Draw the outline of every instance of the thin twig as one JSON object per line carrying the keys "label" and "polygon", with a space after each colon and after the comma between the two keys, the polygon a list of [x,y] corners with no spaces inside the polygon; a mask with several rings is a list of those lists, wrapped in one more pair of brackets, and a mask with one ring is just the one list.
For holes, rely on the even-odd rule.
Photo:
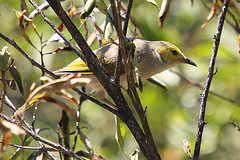
{"label": "thin twig", "polygon": [[[40,150],[43,148],[39,147],[25,146],[13,144],[9,144],[9,146],[10,146],[18,148],[26,149],[33,150]],[[0,143],[2,143],[1,141]],[[49,149],[51,149],[50,147]]]}
{"label": "thin twig", "polygon": [[[36,141],[45,143],[46,144],[58,150],[60,150],[65,153],[72,157],[80,160],[84,160],[84,159],[72,152],[60,145],[42,137],[37,134],[32,130],[20,125],[21,128],[27,133],[33,137]],[[0,112],[0,117],[1,117],[8,121],[9,122],[19,125],[20,124],[9,117],[1,113]]]}
{"label": "thin twig", "polygon": [[209,66],[208,74],[206,79],[206,83],[201,97],[200,111],[199,115],[198,128],[196,139],[194,154],[194,155],[193,159],[196,160],[200,159],[199,158],[201,144],[204,126],[205,126],[205,120],[204,122],[205,117],[205,113],[207,100],[210,87],[214,72],[214,68],[216,59],[222,31],[225,18],[226,15],[229,2],[229,0],[225,0],[222,9],[221,13],[218,18],[218,25],[216,33],[214,36],[215,42],[214,40],[212,54]]}
{"label": "thin twig", "polygon": [[[209,91],[210,94],[224,100],[232,103],[238,106],[240,106],[240,101],[235,100],[229,97],[227,97],[221,94],[211,91]],[[202,90],[204,89],[204,87],[200,85],[200,84],[193,81],[187,78],[183,75],[177,72],[170,69],[171,72],[174,73],[179,76],[185,81],[190,84]]]}
{"label": "thin twig", "polygon": [[[80,118],[81,108],[83,103],[86,99],[82,96],[81,95],[80,99],[77,112],[77,116],[76,127],[74,139],[72,149],[73,152],[75,149],[75,148],[77,141],[77,137],[80,131]],[[82,87],[83,92],[85,93],[85,87]]]}
{"label": "thin twig", "polygon": [[22,48],[18,46],[14,40],[11,40],[7,37],[1,33],[0,32],[0,37],[10,44],[21,53],[24,57],[28,59],[28,60],[32,65],[37,67],[38,68],[39,68],[51,76],[55,78],[59,78],[60,77],[54,74],[50,71],[46,69],[46,68],[42,66],[29,56],[26,52],[21,49]]}
{"label": "thin twig", "polygon": [[[92,51],[77,28],[70,19],[62,7],[60,1],[58,0],[47,0],[49,4],[56,14],[60,19],[66,27],[82,51],[80,54],[79,49],[75,48],[75,46],[70,46],[75,52],[81,55],[81,59],[83,57],[82,53],[83,53],[85,58],[84,60],[88,66],[89,68],[94,74],[105,89],[109,95],[111,97],[118,108],[118,114],[121,119],[128,127],[132,133],[139,145],[142,152],[147,159],[156,159],[146,143],[146,137],[143,132],[141,128],[133,115],[132,111],[129,107],[127,102],[124,97],[121,91],[121,88],[114,83],[106,70],[100,63],[96,56]],[[69,39],[64,39],[67,44],[71,45],[68,40]],[[157,154],[159,153],[155,153],[153,154]],[[31,1],[33,0],[28,0]]]}
{"label": "thin twig", "polygon": [[130,16],[130,14],[132,6],[133,0],[128,0],[128,5],[126,14],[125,19],[123,31],[123,35],[126,36],[127,32],[128,25]]}

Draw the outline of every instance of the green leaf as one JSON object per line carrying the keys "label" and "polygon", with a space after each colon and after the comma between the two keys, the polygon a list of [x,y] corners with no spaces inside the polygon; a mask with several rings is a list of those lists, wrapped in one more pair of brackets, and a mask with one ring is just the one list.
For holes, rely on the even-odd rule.
{"label": "green leaf", "polygon": [[12,65],[9,70],[11,75],[13,78],[17,83],[20,93],[24,96],[24,91],[22,83],[21,76],[19,72],[16,67]]}
{"label": "green leaf", "polygon": [[106,15],[107,13],[107,6],[103,0],[96,0],[96,6],[102,13]]}
{"label": "green leaf", "polygon": [[[33,138],[28,134],[27,133],[24,137],[23,142],[23,146],[27,146],[32,142]],[[21,148],[17,148],[17,149],[13,155],[8,159],[10,160],[14,160],[18,159],[18,158],[21,154]]]}
{"label": "green leaf", "polygon": [[6,45],[5,47],[3,47],[2,51],[0,53],[0,69],[4,69],[4,70],[8,68],[8,63],[11,57],[8,51],[7,52],[8,48]]}
{"label": "green leaf", "polygon": [[120,149],[125,156],[130,160],[130,159],[126,153],[123,149],[124,145],[125,129],[124,123],[119,117],[115,116],[116,126],[116,135],[115,137],[119,146]]}
{"label": "green leaf", "polygon": [[148,79],[147,80],[152,83],[160,87],[166,91],[168,91],[168,86],[164,83],[158,79],[153,76],[154,77],[152,77]]}
{"label": "green leaf", "polygon": [[140,91],[142,92],[143,90],[143,86],[140,73],[139,67],[137,59],[137,51],[135,48],[135,52],[132,57],[132,61],[136,76],[137,83]]}
{"label": "green leaf", "polygon": [[80,18],[81,19],[83,20],[89,16],[92,12],[96,4],[96,0],[88,0],[85,5],[84,7],[84,11],[81,13]]}
{"label": "green leaf", "polygon": [[112,24],[113,17],[112,8],[110,4],[107,11],[106,21],[105,19],[104,35],[104,39],[108,42],[110,41],[111,37],[115,30],[114,29],[113,22]]}

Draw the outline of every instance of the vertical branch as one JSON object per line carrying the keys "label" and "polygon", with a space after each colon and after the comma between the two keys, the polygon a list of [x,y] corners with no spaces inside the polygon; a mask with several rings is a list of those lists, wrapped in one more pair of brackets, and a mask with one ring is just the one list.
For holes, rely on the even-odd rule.
{"label": "vertical branch", "polygon": [[128,3],[127,12],[126,13],[124,25],[123,31],[123,35],[126,36],[128,25],[129,20],[130,16],[130,14],[132,6],[133,0],[129,0]]}
{"label": "vertical branch", "polygon": [[218,25],[216,33],[214,36],[215,42],[214,40],[212,54],[209,66],[208,74],[206,80],[205,86],[201,97],[200,111],[199,115],[198,128],[196,139],[194,154],[194,155],[193,159],[196,160],[200,159],[199,158],[201,144],[203,131],[205,123],[204,118],[205,120],[205,116],[206,104],[208,95],[211,83],[214,73],[214,68],[216,59],[222,31],[225,18],[226,15],[229,2],[229,0],[225,0],[222,9],[221,13],[218,18]]}

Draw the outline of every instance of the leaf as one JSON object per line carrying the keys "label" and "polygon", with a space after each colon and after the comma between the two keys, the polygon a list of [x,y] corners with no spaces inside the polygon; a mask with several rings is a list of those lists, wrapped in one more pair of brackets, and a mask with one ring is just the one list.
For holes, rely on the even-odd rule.
{"label": "leaf", "polygon": [[152,83],[160,87],[166,91],[168,91],[168,86],[157,78],[156,79],[154,75],[153,77],[152,77],[148,79],[147,80]]}
{"label": "leaf", "polygon": [[[76,110],[70,107],[64,102],[57,99],[55,99],[50,96],[46,97],[43,97],[45,98],[40,100],[47,102],[54,103],[59,106],[62,110],[66,111],[70,116],[71,114],[71,116],[75,121],[79,120],[77,118]],[[76,100],[73,100],[75,101],[74,103],[76,106]],[[73,102],[73,101],[72,99],[71,102]],[[66,99],[65,96],[64,98]],[[67,100],[69,100],[68,98]]]}
{"label": "leaf", "polygon": [[126,153],[123,149],[124,145],[125,132],[125,128],[124,123],[119,117],[115,116],[116,128],[116,133],[115,137],[117,141],[119,147],[122,153],[130,160],[130,159]]}
{"label": "leaf", "polygon": [[89,16],[92,12],[95,6],[96,2],[96,0],[88,0],[85,5],[84,7],[84,11],[81,13],[80,18],[81,19],[83,20]]}
{"label": "leaf", "polygon": [[147,2],[152,4],[158,8],[159,10],[159,7],[155,0],[146,0]]}
{"label": "leaf", "polygon": [[166,18],[169,11],[171,0],[163,0],[161,4],[161,9],[160,7],[158,18],[159,16],[159,27],[162,28],[163,27],[163,23]]}
{"label": "leaf", "polygon": [[60,47],[53,51],[49,53],[44,53],[47,54],[55,54],[68,51],[70,52],[74,50],[69,46],[65,46],[67,47]]}
{"label": "leaf", "polygon": [[4,133],[2,134],[2,138],[1,142],[2,140],[1,151],[0,158],[1,160],[7,150],[8,147],[11,140],[12,134],[11,132],[6,132],[8,133]]}
{"label": "leaf", "polygon": [[[135,49],[135,52],[132,57],[132,63],[135,71],[136,77],[137,82],[139,90],[142,92],[143,90],[143,86],[140,73],[138,62],[137,57],[137,50]],[[135,45],[133,46],[135,47]]]}
{"label": "leaf", "polygon": [[26,13],[25,11],[26,15],[28,15],[28,10],[27,5],[25,0],[20,0],[20,2],[21,10],[24,11],[25,9]]}
{"label": "leaf", "polygon": [[20,127],[16,124],[14,123],[9,122],[3,119],[0,119],[0,126],[3,127],[8,128],[6,129],[10,130],[11,133],[18,135],[24,135],[25,133],[25,131]]}
{"label": "leaf", "polygon": [[33,44],[30,39],[26,33],[26,29],[27,25],[25,26],[24,27],[24,23],[27,24],[32,25],[33,28],[35,32],[38,36],[39,37],[40,37],[37,31],[37,27],[35,26],[30,18],[25,15],[26,10],[25,9],[22,13],[14,9],[13,9],[15,12],[19,20],[19,21],[18,25],[21,33],[24,38],[30,45],[36,49],[37,49]]}
{"label": "leaf", "polygon": [[[33,139],[29,134],[25,134],[23,141],[23,146],[27,146],[31,143]],[[18,159],[18,157],[21,153],[21,148],[17,148],[16,152],[10,157],[9,156],[9,160],[14,160]]]}
{"label": "leaf", "polygon": [[8,65],[9,61],[11,58],[10,53],[8,51],[8,47],[6,46],[4,46],[0,52],[0,69],[3,69],[4,70],[8,68],[9,66]]}
{"label": "leaf", "polygon": [[17,83],[20,93],[24,96],[24,91],[22,83],[21,76],[19,72],[16,67],[12,65],[9,70],[11,75],[13,78]]}
{"label": "leaf", "polygon": [[113,22],[112,24],[113,16],[111,5],[109,5],[107,12],[106,20],[105,20],[104,35],[104,39],[107,40],[108,43],[111,39],[111,37],[115,30],[114,29]]}
{"label": "leaf", "polygon": [[42,150],[38,150],[38,151],[33,152],[28,158],[27,160],[43,160],[43,151]]}
{"label": "leaf", "polygon": [[218,7],[217,0],[213,0],[213,4],[210,12],[208,16],[207,17],[206,21],[204,23],[201,27],[202,28],[206,27],[205,26],[214,16]]}
{"label": "leaf", "polygon": [[188,143],[187,139],[183,139],[183,148],[186,154],[190,156],[192,158],[193,158],[190,151],[189,141]]}
{"label": "leaf", "polygon": [[100,11],[101,12],[106,15],[107,13],[107,8],[108,8],[104,1],[102,0],[96,0],[96,6]]}
{"label": "leaf", "polygon": [[91,79],[87,78],[83,78],[80,73],[77,74],[70,74],[58,79],[54,80],[51,79],[51,78],[44,76],[39,79],[42,81],[48,82],[38,87],[31,92],[27,99],[25,104],[17,110],[14,114],[14,116],[16,116],[23,112],[27,109],[32,105],[37,102],[41,99],[45,97],[47,97],[51,94],[58,92],[62,90],[72,88],[76,86],[84,86],[90,83]]}
{"label": "leaf", "polygon": [[6,80],[5,78],[5,82],[6,81],[8,86],[13,90],[16,90],[16,84],[14,80]]}
{"label": "leaf", "polygon": [[2,118],[0,120],[0,132],[2,144],[1,146],[1,150],[0,159],[2,158],[4,154],[7,150],[8,147],[11,140],[12,134],[20,135],[24,135],[25,133],[25,131],[16,124],[12,123],[7,121]]}

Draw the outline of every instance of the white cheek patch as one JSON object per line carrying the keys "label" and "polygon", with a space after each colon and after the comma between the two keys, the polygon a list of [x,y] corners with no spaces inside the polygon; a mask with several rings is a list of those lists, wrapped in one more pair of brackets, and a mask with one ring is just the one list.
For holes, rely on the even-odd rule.
{"label": "white cheek patch", "polygon": [[154,51],[156,56],[160,62],[163,62],[160,54],[155,50]]}

